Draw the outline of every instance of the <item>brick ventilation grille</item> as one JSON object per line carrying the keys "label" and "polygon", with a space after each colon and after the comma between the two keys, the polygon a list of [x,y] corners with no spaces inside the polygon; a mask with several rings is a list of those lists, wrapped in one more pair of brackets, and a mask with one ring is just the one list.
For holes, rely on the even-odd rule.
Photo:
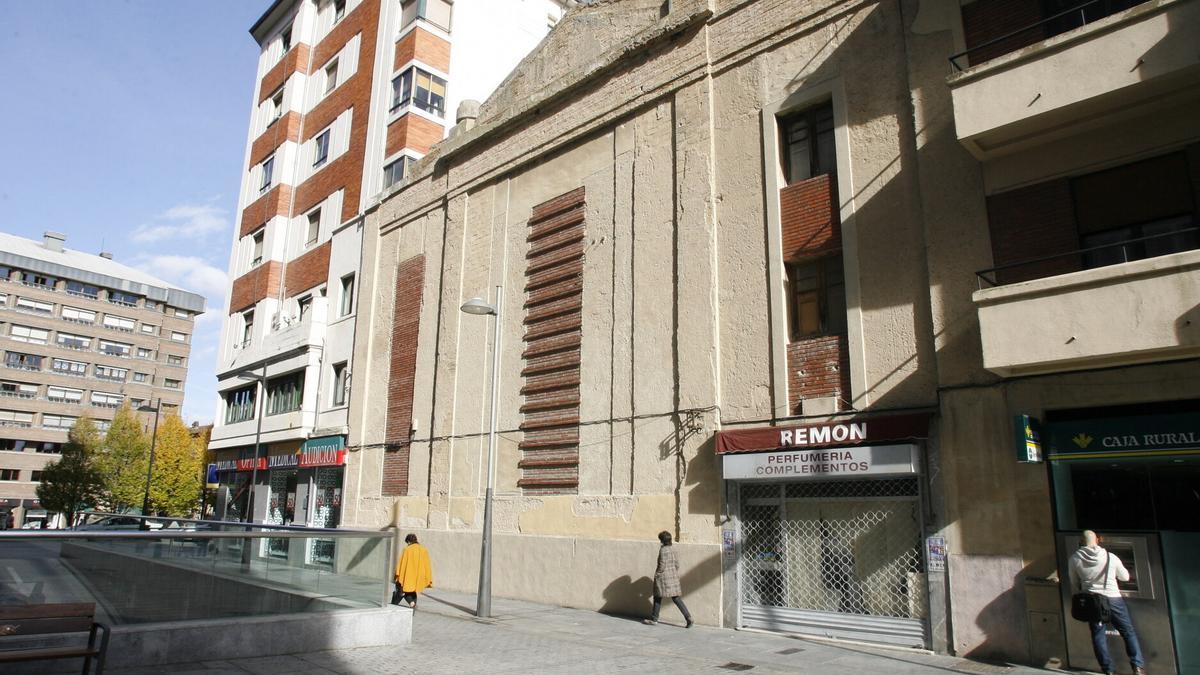
{"label": "brick ventilation grille", "polygon": [[[1058,179],[990,196],[986,199],[994,266],[998,267],[1038,258],[1069,253],[1078,250],[1079,244],[1070,185],[1067,179]],[[1081,269],[1081,262],[1078,255],[1063,255],[1050,260],[1016,267],[998,272],[996,281],[1001,284],[1013,283],[1073,272]]]}
{"label": "brick ventilation grille", "polygon": [[837,202],[832,176],[825,174],[790,185],[780,190],[780,204],[784,260],[793,261],[816,257],[840,251],[841,245],[839,216],[835,207]]}
{"label": "brick ventilation grille", "polygon": [[529,223],[526,286],[524,351],[522,357],[523,388],[521,459],[518,465],[522,472],[518,485],[528,494],[571,493],[578,488],[582,300],[582,280],[585,238],[585,190],[579,188],[534,207]]}
{"label": "brick ventilation grille", "polygon": [[[969,49],[1037,23],[1043,19],[1041,3],[1037,0],[979,0],[962,6],[962,16],[965,46]],[[1045,26],[1039,26],[968,54],[969,65],[975,65],[1033,44],[1045,38]]]}
{"label": "brick ventilation grille", "polygon": [[385,496],[402,496],[407,494],[409,473],[411,428],[419,327],[425,266],[425,256],[419,255],[403,261],[397,270],[394,298],[394,310],[389,371],[382,486],[381,494]]}
{"label": "brick ventilation grille", "polygon": [[838,397],[837,409],[844,409],[850,392],[848,348],[846,335],[828,335],[803,339],[789,344],[787,351],[789,405],[791,414],[802,414],[802,401],[809,398]]}

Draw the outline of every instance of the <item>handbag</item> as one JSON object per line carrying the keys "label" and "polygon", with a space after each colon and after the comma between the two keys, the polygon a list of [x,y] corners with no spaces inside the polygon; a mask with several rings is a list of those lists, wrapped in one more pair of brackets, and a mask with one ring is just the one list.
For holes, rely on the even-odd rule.
{"label": "handbag", "polygon": [[398,582],[394,582],[394,589],[391,598],[390,603],[394,605],[399,605],[403,596],[402,586]]}
{"label": "handbag", "polygon": [[[1071,614],[1074,619],[1090,623],[1106,623],[1110,621],[1111,615],[1111,609],[1109,598],[1102,594],[1086,591],[1071,595]],[[1094,579],[1092,583],[1102,580],[1106,580],[1112,554],[1109,553],[1104,568],[1099,576]]]}

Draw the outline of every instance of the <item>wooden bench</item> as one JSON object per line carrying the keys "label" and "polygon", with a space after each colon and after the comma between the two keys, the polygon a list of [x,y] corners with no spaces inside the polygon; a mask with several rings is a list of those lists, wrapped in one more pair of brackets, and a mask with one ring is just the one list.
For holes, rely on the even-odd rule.
{"label": "wooden bench", "polygon": [[[6,663],[74,658],[83,658],[83,674],[87,675],[91,669],[92,658],[96,659],[95,673],[102,673],[109,640],[109,627],[94,621],[95,607],[94,603],[65,603],[59,604],[19,605],[0,606],[0,636],[29,636],[88,631],[88,644],[75,647],[24,648],[9,650],[0,649],[0,664]],[[98,631],[102,631],[98,645],[97,638]]]}

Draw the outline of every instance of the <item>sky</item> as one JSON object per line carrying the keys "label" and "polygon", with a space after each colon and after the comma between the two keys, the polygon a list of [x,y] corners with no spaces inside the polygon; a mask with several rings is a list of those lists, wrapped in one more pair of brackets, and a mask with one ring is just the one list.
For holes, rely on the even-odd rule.
{"label": "sky", "polygon": [[0,128],[5,129],[6,159],[0,162],[0,231],[38,240],[47,229],[65,233],[67,248],[94,253],[107,249],[119,261],[207,298],[207,312],[196,320],[182,412],[186,422],[211,423],[216,406],[215,375],[217,348],[228,280],[227,269],[259,49],[247,30],[271,3],[266,0],[0,0],[0,62],[7,64],[0,79]]}

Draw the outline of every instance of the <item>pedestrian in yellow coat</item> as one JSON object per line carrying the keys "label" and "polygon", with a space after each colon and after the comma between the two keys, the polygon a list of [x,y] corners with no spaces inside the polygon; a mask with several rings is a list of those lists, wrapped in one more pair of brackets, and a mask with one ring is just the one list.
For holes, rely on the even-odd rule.
{"label": "pedestrian in yellow coat", "polygon": [[407,545],[400,558],[395,573],[395,581],[397,589],[403,594],[403,599],[415,610],[418,594],[428,587],[432,587],[432,578],[430,557],[426,548],[419,544],[415,534],[408,534],[405,539]]}

